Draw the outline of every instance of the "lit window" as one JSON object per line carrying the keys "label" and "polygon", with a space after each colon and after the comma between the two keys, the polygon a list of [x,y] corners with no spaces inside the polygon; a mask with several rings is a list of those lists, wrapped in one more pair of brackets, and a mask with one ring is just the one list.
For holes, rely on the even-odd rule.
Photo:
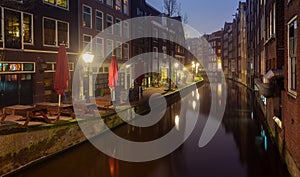
{"label": "lit window", "polygon": [[69,1],[67,0],[43,0],[44,3],[46,3],[56,6],[61,7],[67,9],[68,7]]}
{"label": "lit window", "polygon": [[[3,33],[2,28],[2,22],[0,22],[0,41],[4,40],[3,39],[3,36],[2,31]],[[2,19],[2,9],[0,6],[0,19]]]}
{"label": "lit window", "polygon": [[5,19],[5,26],[4,30],[5,36],[5,47],[9,48],[13,48],[20,49],[21,47],[21,13],[19,12],[14,11],[5,9],[4,15]]}
{"label": "lit window", "polygon": [[129,15],[129,4],[128,0],[123,0],[123,6],[124,14]]}
{"label": "lit window", "polygon": [[26,43],[30,43],[34,42],[32,40],[32,31],[33,33],[32,28],[32,15],[30,14],[25,14],[24,12],[23,17],[23,41]]}
{"label": "lit window", "polygon": [[115,8],[117,11],[121,11],[121,0],[117,0],[115,1],[116,5],[115,3]]}

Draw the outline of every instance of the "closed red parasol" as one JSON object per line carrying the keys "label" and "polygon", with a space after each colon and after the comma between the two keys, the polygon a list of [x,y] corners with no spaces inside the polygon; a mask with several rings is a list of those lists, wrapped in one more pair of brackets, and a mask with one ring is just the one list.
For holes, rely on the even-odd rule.
{"label": "closed red parasol", "polygon": [[118,67],[116,59],[116,56],[112,56],[112,57],[109,70],[108,85],[110,87],[113,89],[115,89],[116,85],[117,87],[118,77]]}
{"label": "closed red parasol", "polygon": [[61,44],[59,48],[58,53],[56,60],[56,69],[54,81],[54,88],[59,95],[59,105],[60,107],[61,94],[64,94],[64,90],[68,88],[68,82],[70,78],[69,68],[68,65],[68,57],[67,57],[65,45]]}
{"label": "closed red parasol", "polygon": [[113,55],[111,59],[111,61],[109,70],[108,83],[109,88],[110,86],[111,92],[111,97],[112,101],[115,101],[116,99],[116,95],[115,95],[116,93],[115,92],[118,81],[118,67],[116,59],[116,56]]}

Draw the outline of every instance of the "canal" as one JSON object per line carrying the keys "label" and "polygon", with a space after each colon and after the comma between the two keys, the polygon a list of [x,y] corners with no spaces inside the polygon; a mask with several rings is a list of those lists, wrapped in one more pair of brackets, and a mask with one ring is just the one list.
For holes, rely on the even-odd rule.
{"label": "canal", "polygon": [[[8,176],[23,177],[289,177],[288,172],[268,134],[266,128],[261,123],[263,119],[261,112],[255,106],[251,92],[244,87],[228,82],[227,92],[228,94],[226,107],[222,123],[213,139],[205,147],[199,148],[198,143],[210,110],[211,89],[208,84],[200,87],[188,96],[187,99],[196,93],[200,93],[196,104],[200,104],[200,112],[196,126],[191,135],[184,144],[171,154],[154,161],[138,163],[127,162],[114,159],[102,153],[91,144],[87,142],[73,148],[27,168],[21,170]],[[176,124],[175,116],[180,109],[180,101],[169,106],[165,116],[154,126],[146,128],[139,128],[129,125],[121,126],[113,130],[116,134],[130,140],[139,141],[149,141],[162,136],[172,129]],[[216,87],[214,91],[221,92],[224,87]],[[105,134],[96,138],[104,138]]]}

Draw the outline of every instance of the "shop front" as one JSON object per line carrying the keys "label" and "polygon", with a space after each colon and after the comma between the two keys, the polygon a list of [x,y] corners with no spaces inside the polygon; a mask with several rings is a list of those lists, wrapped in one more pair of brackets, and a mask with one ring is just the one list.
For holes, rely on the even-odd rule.
{"label": "shop front", "polygon": [[14,105],[19,104],[25,105],[34,103],[33,102],[33,75],[35,72],[35,63],[33,62],[0,62],[0,97],[1,103],[0,107],[2,108],[6,106]]}

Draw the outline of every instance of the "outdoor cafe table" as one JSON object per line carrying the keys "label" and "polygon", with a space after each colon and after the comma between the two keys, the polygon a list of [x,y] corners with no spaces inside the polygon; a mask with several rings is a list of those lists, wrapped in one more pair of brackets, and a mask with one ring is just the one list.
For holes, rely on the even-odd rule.
{"label": "outdoor cafe table", "polygon": [[7,115],[18,115],[22,116],[26,118],[26,120],[24,124],[25,126],[28,125],[28,124],[31,119],[31,118],[35,118],[38,116],[42,116],[44,120],[48,123],[51,123],[51,120],[47,117],[46,112],[47,114],[47,110],[46,108],[42,108],[29,105],[15,105],[11,106],[5,107],[3,109],[3,114],[1,120],[3,121],[5,120]]}
{"label": "outdoor cafe table", "polygon": [[54,113],[55,114],[57,114],[56,121],[58,121],[62,113],[63,114],[67,114],[71,116],[73,120],[74,118],[75,120],[75,115],[73,109],[73,105],[71,104],[61,104],[59,108],[58,103],[42,102],[40,103],[36,103],[37,108],[38,107],[42,107],[47,108],[48,112],[50,115]]}

